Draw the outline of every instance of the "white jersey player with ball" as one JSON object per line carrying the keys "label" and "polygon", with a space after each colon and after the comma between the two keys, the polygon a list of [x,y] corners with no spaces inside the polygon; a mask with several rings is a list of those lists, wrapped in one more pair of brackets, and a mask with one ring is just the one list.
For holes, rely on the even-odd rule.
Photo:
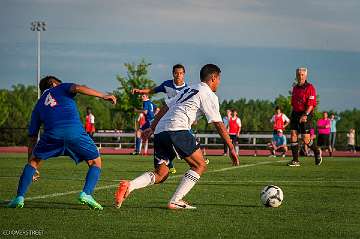
{"label": "white jersey player with ball", "polygon": [[168,204],[168,209],[196,209],[196,207],[192,206],[183,200],[186,195],[195,185],[206,168],[206,164],[200,146],[190,131],[192,123],[199,117],[204,114],[208,122],[213,124],[230,149],[230,155],[234,166],[239,165],[239,161],[232,143],[220,116],[218,98],[215,93],[220,83],[220,68],[212,64],[207,64],[201,68],[200,75],[201,83],[185,88],[175,97],[166,101],[166,106],[164,106],[156,116],[150,128],[144,131],[142,137],[147,140],[154,131],[154,170],[145,173],[130,181],[122,180],[115,194],[115,207],[120,208],[124,200],[132,191],[152,185],[162,183],[167,179],[169,172],[168,164],[175,158],[177,154],[187,162],[190,168],[185,174]]}

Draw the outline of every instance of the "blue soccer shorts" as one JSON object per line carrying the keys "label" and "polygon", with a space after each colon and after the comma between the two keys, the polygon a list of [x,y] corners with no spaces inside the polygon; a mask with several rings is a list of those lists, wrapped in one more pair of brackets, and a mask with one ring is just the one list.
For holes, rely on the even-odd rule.
{"label": "blue soccer shorts", "polygon": [[154,135],[154,166],[155,168],[159,165],[165,162],[167,166],[174,159],[177,154],[180,158],[184,158],[189,156],[195,152],[196,150],[200,148],[200,144],[196,140],[193,134],[188,130],[182,130],[178,131],[165,131]]}
{"label": "blue soccer shorts", "polygon": [[53,157],[63,156],[62,155],[71,157],[75,162],[77,164],[84,160],[86,161],[95,159],[99,157],[100,155],[96,146],[94,142],[90,136],[84,131],[76,135],[72,135],[68,137],[54,138],[49,135],[45,133],[41,135],[40,139],[34,148],[32,154],[37,158],[42,160],[46,160]]}

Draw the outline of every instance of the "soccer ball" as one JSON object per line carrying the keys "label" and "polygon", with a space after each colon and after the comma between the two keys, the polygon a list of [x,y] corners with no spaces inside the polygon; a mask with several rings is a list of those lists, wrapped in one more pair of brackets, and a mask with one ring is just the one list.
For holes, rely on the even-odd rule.
{"label": "soccer ball", "polygon": [[275,208],[280,206],[283,200],[283,192],[280,187],[274,185],[270,185],[268,186],[267,186],[261,191],[260,196],[261,202],[267,207],[273,207]]}

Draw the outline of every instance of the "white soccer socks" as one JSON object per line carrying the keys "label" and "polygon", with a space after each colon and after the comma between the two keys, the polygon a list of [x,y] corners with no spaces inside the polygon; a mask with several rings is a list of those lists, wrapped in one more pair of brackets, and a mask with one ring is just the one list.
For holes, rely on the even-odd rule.
{"label": "white soccer socks", "polygon": [[143,188],[147,186],[152,185],[155,183],[155,174],[152,172],[145,172],[145,173],[134,179],[129,182],[129,193],[136,189],[138,189]]}
{"label": "white soccer socks", "polygon": [[181,181],[172,197],[170,201],[170,203],[180,201],[194,186],[200,178],[200,175],[194,171],[190,169],[184,175]]}

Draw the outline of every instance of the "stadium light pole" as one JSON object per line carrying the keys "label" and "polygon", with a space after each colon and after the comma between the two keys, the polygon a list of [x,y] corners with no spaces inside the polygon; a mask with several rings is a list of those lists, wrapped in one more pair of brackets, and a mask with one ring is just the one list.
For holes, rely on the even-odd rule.
{"label": "stadium light pole", "polygon": [[40,97],[40,91],[39,87],[40,77],[40,45],[41,35],[41,31],[46,31],[46,22],[42,21],[34,21],[32,22],[31,23],[31,31],[36,31],[37,33],[37,88],[38,100]]}

